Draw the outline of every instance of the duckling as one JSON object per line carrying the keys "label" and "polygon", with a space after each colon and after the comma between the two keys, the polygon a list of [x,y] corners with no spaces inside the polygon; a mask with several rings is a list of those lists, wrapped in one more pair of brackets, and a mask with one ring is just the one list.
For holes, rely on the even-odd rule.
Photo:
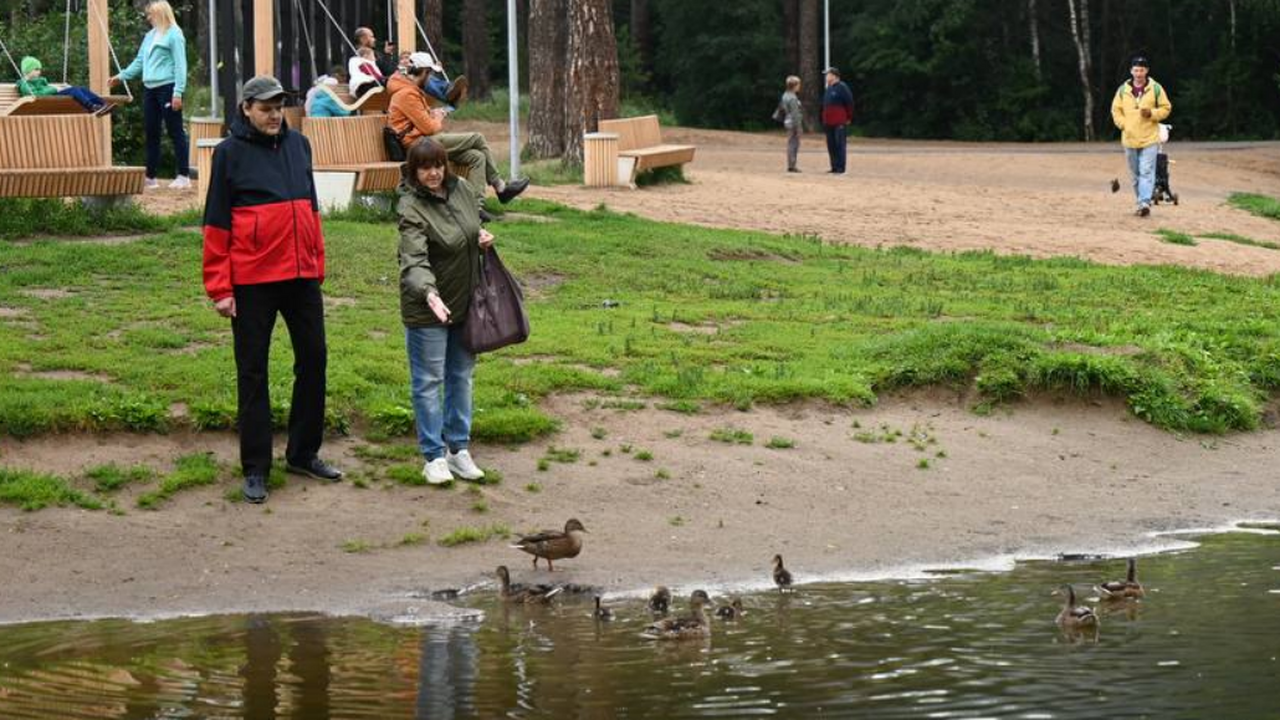
{"label": "duckling", "polygon": [[613,609],[602,607],[601,604],[601,598],[598,594],[594,599],[595,605],[593,616],[596,620],[607,622],[615,619],[615,615]]}
{"label": "duckling", "polygon": [[710,617],[707,608],[710,598],[703,590],[695,590],[691,597],[691,614],[683,617],[667,618],[651,624],[642,632],[642,638],[658,640],[680,640],[708,638],[711,634]]}
{"label": "duckling", "polygon": [[1100,624],[1099,618],[1091,607],[1077,605],[1074,589],[1070,584],[1063,584],[1060,589],[1060,593],[1067,597],[1063,608],[1056,618],[1056,622],[1064,631],[1076,631],[1084,629],[1097,629]]}
{"label": "duckling", "polygon": [[582,534],[587,532],[581,522],[576,519],[569,519],[563,531],[545,531],[521,537],[519,541],[511,546],[533,555],[533,566],[536,571],[539,558],[546,559],[549,571],[554,571],[553,560],[578,557],[583,545]]}
{"label": "duckling", "polygon": [[792,574],[783,566],[783,560],[780,554],[773,557],[773,571],[772,576],[775,583],[780,591],[786,591],[792,588],[793,578]]}
{"label": "duckling", "polygon": [[735,620],[746,615],[744,605],[740,599],[734,598],[729,604],[718,607],[715,612],[716,616],[724,620]]}
{"label": "duckling", "polygon": [[668,588],[664,586],[658,586],[651,595],[647,604],[649,610],[655,614],[664,615],[668,613],[670,609],[671,599],[671,594]]}
{"label": "duckling", "polygon": [[500,565],[495,572],[500,582],[499,596],[506,602],[529,604],[545,604],[562,591],[562,588],[545,584],[531,585],[515,584],[511,583],[508,568]]}
{"label": "duckling", "polygon": [[1133,557],[1127,560],[1127,575],[1125,581],[1109,581],[1094,587],[1105,600],[1135,599],[1144,597],[1145,591],[1142,585],[1136,581],[1136,561]]}

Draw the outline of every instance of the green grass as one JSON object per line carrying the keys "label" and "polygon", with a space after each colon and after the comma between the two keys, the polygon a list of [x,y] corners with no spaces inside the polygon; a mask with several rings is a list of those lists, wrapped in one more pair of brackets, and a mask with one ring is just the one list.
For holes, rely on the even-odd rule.
{"label": "green grass", "polygon": [[70,202],[59,199],[0,198],[0,241],[42,236],[70,237],[161,232],[194,220],[188,215],[165,218],[148,214],[136,205],[130,204],[99,209],[90,209],[77,202]]}
{"label": "green grass", "polygon": [[648,462],[652,461],[654,457],[651,451],[645,450],[640,450],[634,455],[634,459],[638,461],[644,462]]}
{"label": "green grass", "polygon": [[[510,104],[510,96],[505,88],[493,88],[490,98],[480,101],[470,98],[459,105],[449,117],[450,121],[476,121],[505,123],[509,121]],[[520,109],[519,113],[522,123],[526,122],[529,114],[529,96],[523,93],[520,97]]]}
{"label": "green grass", "polygon": [[1257,240],[1236,234],[1221,232],[1203,234],[1198,237],[1205,239],[1213,239],[1225,241],[1243,245],[1257,247],[1274,250],[1280,250],[1280,244],[1264,241]]}
{"label": "green grass", "polygon": [[144,509],[157,509],[160,504],[179,492],[193,488],[211,485],[217,482],[220,469],[212,454],[200,453],[180,457],[176,462],[174,471],[163,478],[157,490],[140,495],[137,500],[137,506]]}
{"label": "green grass", "polygon": [[1199,245],[1191,235],[1184,233],[1168,229],[1158,229],[1154,233],[1159,236],[1163,242],[1179,245],[1190,246],[1194,246]]}
{"label": "green grass", "polygon": [[530,482],[525,485],[524,488],[526,491],[532,494],[536,494],[541,492],[543,488],[541,484],[534,482]]}
{"label": "green grass", "polygon": [[1275,220],[1280,220],[1280,199],[1257,194],[1245,193],[1233,193],[1228,199],[1228,204],[1236,208],[1241,209],[1258,216]]}
{"label": "green grass", "polygon": [[794,441],[788,438],[778,436],[774,436],[766,443],[765,447],[771,449],[791,449],[795,447]]}
{"label": "green grass", "polygon": [[[511,207],[552,219],[554,223],[515,222],[503,226],[498,240],[506,264],[527,283],[533,333],[528,343],[481,357],[476,371],[474,437],[485,442],[527,442],[557,429],[538,402],[551,393],[581,392],[616,398],[632,390],[655,401],[738,406],[815,399],[846,405],[871,405],[884,392],[931,386],[974,389],[985,408],[1042,390],[1121,398],[1142,419],[1171,430],[1213,432],[1257,427],[1265,401],[1280,387],[1280,278],[1244,278],[1174,267],[1111,267],[1068,258],[1040,260],[983,253],[934,254],[908,248],[876,249],[830,246],[811,238],[662,224],[603,210],[578,211],[524,198]],[[235,419],[235,383],[229,325],[210,310],[199,283],[201,240],[193,231],[172,230],[121,248],[49,241],[0,248],[0,433],[22,436],[56,431],[230,429]],[[396,324],[398,302],[393,225],[327,221],[327,296],[354,301],[328,309],[330,428],[360,427],[390,438],[410,437],[413,425],[403,341]],[[286,339],[272,348],[272,410],[286,417],[292,358]],[[41,370],[76,370],[112,381],[46,380],[13,371],[22,363]],[[668,326],[673,317],[686,324],[716,323],[722,328],[716,336],[677,332]],[[30,295],[37,288],[71,290],[53,299]],[[556,356],[556,363],[515,363],[526,356]],[[189,406],[185,419],[168,416],[173,402]]]}
{"label": "green grass", "polygon": [[370,552],[373,548],[373,545],[367,541],[360,539],[348,539],[341,544],[340,548],[343,552],[351,554],[362,554]]}
{"label": "green grass", "polygon": [[733,428],[720,428],[710,432],[709,439],[715,441],[730,444],[750,445],[754,443],[754,437],[752,433],[744,430]]}
{"label": "green grass", "polygon": [[510,537],[510,529],[504,524],[499,523],[484,527],[465,527],[459,528],[442,537],[438,542],[441,546],[450,547],[471,543],[486,542],[494,538],[503,539]]}
{"label": "green grass", "polygon": [[427,538],[427,534],[414,532],[405,534],[397,543],[398,546],[413,546],[420,545],[426,542]]}
{"label": "green grass", "polygon": [[149,482],[155,478],[157,474],[154,470],[146,466],[139,465],[126,468],[111,463],[94,467],[86,471],[85,476],[94,482],[96,490],[101,493],[113,492],[131,484],[139,484]]}
{"label": "green grass", "polygon": [[0,505],[14,505],[25,511],[35,511],[51,506],[63,507],[71,505],[86,509],[97,510],[103,507],[101,501],[72,487],[67,479],[50,474],[0,468]]}
{"label": "green grass", "polygon": [[559,448],[553,445],[547,448],[543,458],[549,462],[555,462],[565,464],[570,464],[575,463],[581,458],[581,453],[578,449],[566,448]]}

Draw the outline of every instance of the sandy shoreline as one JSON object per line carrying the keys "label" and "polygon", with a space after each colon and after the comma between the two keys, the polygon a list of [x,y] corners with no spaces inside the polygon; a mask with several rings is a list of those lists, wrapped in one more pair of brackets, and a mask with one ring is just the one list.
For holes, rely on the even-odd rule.
{"label": "sandy shoreline", "polygon": [[[687,416],[654,409],[631,412],[586,408],[582,396],[551,398],[546,409],[564,421],[565,430],[550,440],[517,447],[478,447],[479,460],[505,474],[502,484],[482,489],[489,512],[475,513],[476,496],[460,488],[446,491],[380,482],[363,491],[347,483],[329,487],[294,479],[263,508],[225,502],[226,485],[187,491],[156,512],[134,509],[131,495],[120,497],[125,516],[58,508],[33,513],[1,508],[0,623],[102,616],[148,617],[237,612],[307,611],[395,618],[413,609],[419,617],[466,612],[429,599],[434,591],[488,582],[496,565],[506,563],[518,581],[553,579],[501,540],[446,549],[434,541],[455,528],[502,522],[517,532],[560,525],[574,515],[590,530],[583,555],[558,565],[553,580],[598,585],[612,595],[661,584],[746,589],[767,585],[769,557],[780,551],[799,580],[892,578],[917,570],[1080,552],[1114,553],[1163,544],[1152,533],[1280,517],[1280,483],[1275,482],[1276,429],[1224,437],[1181,437],[1150,427],[1113,402],[1041,399],[979,418],[959,398],[940,393],[887,400],[876,408],[851,410],[812,404]],[[4,464],[69,474],[107,460],[163,465],[182,453],[209,450],[228,463],[235,458],[234,437],[222,433],[169,436],[74,436],[0,441]],[[548,445],[581,450],[579,462],[536,469]],[[729,427],[753,433],[753,445],[731,445],[708,439],[711,431]],[[356,439],[330,442],[328,455],[356,470]],[[776,450],[763,446],[772,436],[794,440],[794,449]],[[345,553],[341,546],[352,539],[371,545],[369,553]],[[397,546],[412,531],[430,536],[424,545]],[[885,431],[904,434],[894,442],[866,442]],[[635,458],[642,448],[654,456],[648,463]]]}

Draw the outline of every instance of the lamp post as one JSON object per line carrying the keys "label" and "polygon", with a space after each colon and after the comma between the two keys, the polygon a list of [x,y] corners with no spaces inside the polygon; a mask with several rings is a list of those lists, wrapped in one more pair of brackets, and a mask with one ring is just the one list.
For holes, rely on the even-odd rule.
{"label": "lamp post", "polygon": [[830,19],[830,0],[824,0],[824,69],[831,66]]}
{"label": "lamp post", "polygon": [[514,179],[519,176],[520,151],[519,142],[519,115],[520,99],[518,83],[519,77],[518,50],[518,30],[517,5],[516,0],[508,0],[508,53],[509,75],[509,92],[510,108],[509,112],[510,132],[510,172],[509,177]]}

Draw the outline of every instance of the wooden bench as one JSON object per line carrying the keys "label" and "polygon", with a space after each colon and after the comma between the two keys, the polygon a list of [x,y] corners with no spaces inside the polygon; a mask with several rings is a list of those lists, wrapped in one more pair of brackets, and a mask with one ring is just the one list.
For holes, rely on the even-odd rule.
{"label": "wooden bench", "polygon": [[140,167],[118,167],[112,165],[111,131],[110,118],[85,114],[0,116],[0,197],[62,197],[130,195],[143,193],[145,169]]}
{"label": "wooden bench", "polygon": [[635,158],[635,173],[660,167],[683,165],[694,161],[696,146],[666,144],[662,142],[660,126],[657,115],[609,120],[600,120],[599,125],[599,132],[617,134],[619,138],[619,157]]}
{"label": "wooden bench", "polygon": [[314,170],[321,172],[354,172],[357,176],[355,191],[360,192],[391,190],[397,186],[401,177],[401,163],[388,160],[383,142],[383,128],[387,122],[384,115],[363,115],[344,118],[307,117],[302,124],[302,132],[311,142]]}
{"label": "wooden bench", "polygon": [[390,93],[384,88],[380,87],[372,89],[358,99],[351,96],[348,85],[337,85],[333,86],[321,85],[320,90],[330,95],[340,108],[349,112],[364,114],[385,114],[388,110],[390,99]]}
{"label": "wooden bench", "polygon": [[[88,114],[88,111],[73,98],[59,95],[34,97],[20,95],[16,83],[0,83],[0,116],[41,115],[57,115],[68,114],[77,115]],[[104,100],[113,104],[124,104],[130,102],[130,98],[126,96],[104,96]],[[60,89],[67,87],[62,85],[54,85]]]}

